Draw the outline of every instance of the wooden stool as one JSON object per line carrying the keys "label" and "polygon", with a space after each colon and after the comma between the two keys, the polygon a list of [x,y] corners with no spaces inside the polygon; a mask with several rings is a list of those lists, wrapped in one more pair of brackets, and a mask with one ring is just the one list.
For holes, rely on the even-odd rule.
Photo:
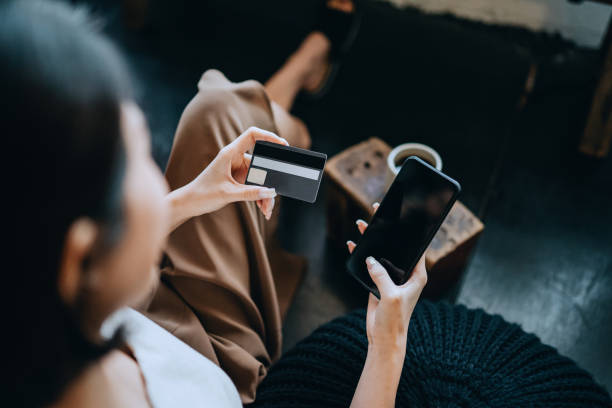
{"label": "wooden stool", "polygon": [[[387,157],[391,149],[386,143],[375,137],[353,146],[331,158],[325,168],[325,172],[329,177],[327,207],[327,234],[338,246],[345,246],[346,240],[356,236],[355,220],[361,218],[367,221],[374,213],[372,203],[381,201],[386,192]],[[470,253],[484,227],[483,223],[461,203],[457,200],[426,252],[426,263],[429,279],[424,291],[424,297],[439,297],[459,280]]]}

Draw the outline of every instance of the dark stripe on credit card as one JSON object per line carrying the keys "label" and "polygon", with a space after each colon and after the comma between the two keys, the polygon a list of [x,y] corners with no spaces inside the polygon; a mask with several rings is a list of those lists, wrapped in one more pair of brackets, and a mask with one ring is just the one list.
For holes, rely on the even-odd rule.
{"label": "dark stripe on credit card", "polygon": [[258,141],[255,145],[253,156],[261,156],[283,161],[294,164],[313,168],[321,170],[324,166],[327,158],[325,154],[320,153],[294,147],[288,146],[262,141]]}

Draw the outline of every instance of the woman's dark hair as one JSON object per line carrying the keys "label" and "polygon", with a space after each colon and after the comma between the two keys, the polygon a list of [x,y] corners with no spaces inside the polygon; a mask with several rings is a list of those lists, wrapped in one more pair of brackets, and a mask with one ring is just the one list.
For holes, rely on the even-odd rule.
{"label": "woman's dark hair", "polygon": [[81,330],[77,308],[69,308],[60,299],[57,285],[59,264],[66,234],[70,225],[79,217],[89,217],[101,225],[109,238],[116,235],[120,224],[124,154],[120,130],[120,102],[131,97],[127,70],[113,45],[101,35],[84,10],[77,10],[59,2],[22,0],[9,2],[0,6],[0,49],[1,111],[0,134],[4,143],[4,165],[9,165],[4,174],[4,211],[9,219],[10,243],[5,258],[5,289],[16,296],[4,310],[10,324],[4,323],[8,329],[4,343],[12,366],[7,367],[15,382],[13,389],[16,405],[39,406],[56,400],[69,382],[88,366],[110,350],[111,344],[97,344],[87,339]]}

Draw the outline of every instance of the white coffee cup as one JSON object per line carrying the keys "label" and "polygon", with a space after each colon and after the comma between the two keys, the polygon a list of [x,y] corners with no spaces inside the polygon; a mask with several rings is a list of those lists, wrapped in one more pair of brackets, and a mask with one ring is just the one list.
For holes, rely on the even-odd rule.
{"label": "white coffee cup", "polygon": [[388,171],[387,174],[387,185],[390,185],[395,177],[399,172],[404,161],[411,156],[417,156],[440,171],[442,170],[442,160],[439,154],[432,148],[426,145],[418,143],[405,143],[394,148],[389,154],[387,158]]}

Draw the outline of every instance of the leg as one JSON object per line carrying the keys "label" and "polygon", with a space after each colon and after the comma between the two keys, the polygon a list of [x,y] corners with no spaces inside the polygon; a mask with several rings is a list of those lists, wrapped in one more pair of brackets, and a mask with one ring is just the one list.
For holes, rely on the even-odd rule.
{"label": "leg", "polygon": [[266,82],[265,87],[268,95],[286,111],[290,111],[297,93],[303,89],[310,89],[315,87],[325,73],[327,59],[331,46],[330,41],[322,34],[318,32],[313,32],[306,37],[298,49],[290,56],[282,67]]}
{"label": "leg", "polygon": [[[309,91],[316,89],[325,78],[328,66],[328,59],[331,49],[331,42],[322,32],[314,31],[306,37],[296,52],[291,55],[280,69],[266,82],[265,86],[269,96],[285,110],[290,111],[297,93],[303,89]],[[352,0],[327,0],[327,7],[346,13],[354,13],[354,5]]]}
{"label": "leg", "polygon": [[[266,82],[265,87],[267,93],[272,100],[272,104],[276,110],[285,111],[278,114],[284,118],[278,122],[284,122],[287,126],[299,129],[296,139],[292,145],[308,148],[310,144],[310,138],[306,128],[300,120],[287,113],[291,110],[296,96],[302,90],[314,92],[328,77],[330,65],[328,60],[331,50],[331,42],[324,34],[318,31],[312,31],[303,41],[299,48],[290,56],[282,67]],[[327,0],[327,7],[346,13],[354,13],[354,5],[352,0]]]}
{"label": "leg", "polygon": [[280,128],[292,129],[284,132],[293,135],[288,140],[291,145],[304,148],[310,148],[310,136],[306,127],[301,120],[288,113],[291,109],[296,96],[300,90],[314,88],[322,79],[326,72],[326,61],[330,48],[330,42],[323,34],[315,32],[308,35],[297,51],[289,57],[284,65],[266,82],[265,87],[267,94],[272,100],[272,104],[276,120]]}
{"label": "leg", "polygon": [[[305,264],[288,261],[282,265],[283,269],[274,276],[272,267],[279,251],[269,247],[267,240],[269,226],[253,203],[235,203],[213,213],[194,218],[177,228],[169,237],[166,254],[170,264],[162,272],[162,283],[145,312],[157,322],[216,363],[231,377],[238,389],[244,402],[253,401],[256,387],[266,373],[268,366],[279,356],[281,348],[281,312],[277,291],[284,290],[283,284],[276,281],[275,276],[290,276]],[[180,120],[166,173],[166,177],[171,188],[178,188],[196,177],[215,156],[222,147],[229,143],[250,126],[256,126],[288,136],[279,131],[269,98],[261,84],[251,81],[236,84],[229,82],[219,71],[207,71],[199,84],[199,92],[186,108]]]}

